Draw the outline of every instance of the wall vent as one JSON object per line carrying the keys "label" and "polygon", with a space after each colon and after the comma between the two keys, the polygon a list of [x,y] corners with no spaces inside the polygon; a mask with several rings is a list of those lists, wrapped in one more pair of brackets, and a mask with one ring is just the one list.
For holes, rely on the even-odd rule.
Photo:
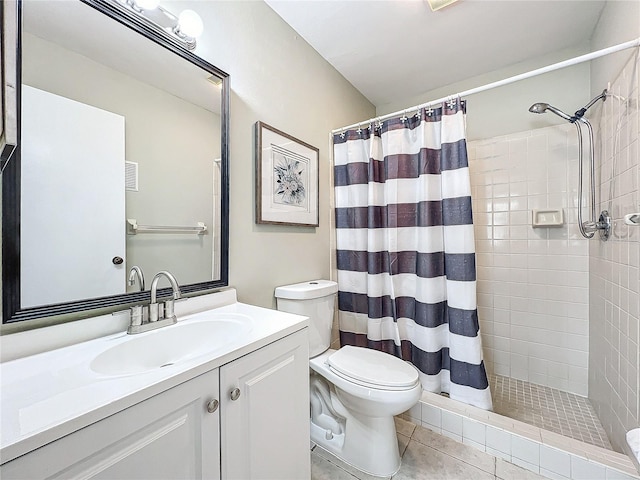
{"label": "wall vent", "polygon": [[125,161],[125,190],[130,191],[138,191],[138,162],[133,162]]}

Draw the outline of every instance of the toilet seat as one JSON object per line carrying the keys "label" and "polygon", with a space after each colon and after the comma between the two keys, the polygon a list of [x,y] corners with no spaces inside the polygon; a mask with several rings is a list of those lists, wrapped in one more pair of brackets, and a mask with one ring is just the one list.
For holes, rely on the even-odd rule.
{"label": "toilet seat", "polygon": [[408,363],[398,358],[383,352],[361,347],[344,346],[332,354],[327,359],[327,364],[334,374],[348,381],[371,389],[396,391],[413,389],[419,382],[418,370]]}

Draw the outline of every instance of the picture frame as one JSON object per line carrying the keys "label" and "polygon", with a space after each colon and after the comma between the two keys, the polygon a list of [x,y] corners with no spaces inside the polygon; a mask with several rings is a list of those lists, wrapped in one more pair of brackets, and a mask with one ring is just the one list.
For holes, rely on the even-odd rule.
{"label": "picture frame", "polygon": [[258,120],[255,125],[256,187],[256,224],[264,224],[319,227],[319,149]]}

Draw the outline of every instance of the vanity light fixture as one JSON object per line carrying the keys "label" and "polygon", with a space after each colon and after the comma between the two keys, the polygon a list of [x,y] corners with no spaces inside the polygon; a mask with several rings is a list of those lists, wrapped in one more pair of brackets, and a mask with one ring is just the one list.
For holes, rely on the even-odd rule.
{"label": "vanity light fixture", "polygon": [[441,9],[456,2],[458,0],[427,0],[432,11],[436,11]]}
{"label": "vanity light fixture", "polygon": [[122,12],[126,12],[129,16],[133,16],[174,42],[193,51],[196,47],[196,38],[202,34],[204,28],[202,20],[198,14],[192,10],[184,10],[177,16],[167,10],[159,5],[160,0],[107,0],[108,3],[117,8]]}

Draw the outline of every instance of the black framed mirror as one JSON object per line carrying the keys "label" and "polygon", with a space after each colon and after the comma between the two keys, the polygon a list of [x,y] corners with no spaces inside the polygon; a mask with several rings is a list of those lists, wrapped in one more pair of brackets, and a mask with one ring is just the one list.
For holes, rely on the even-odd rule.
{"label": "black framed mirror", "polygon": [[[140,267],[149,281],[158,271],[167,270],[175,275],[184,294],[203,292],[228,285],[228,199],[229,75],[131,15],[121,13],[112,0],[80,0],[68,1],[18,0],[18,147],[2,174],[2,284],[3,324],[55,316],[67,321],[150,301],[148,290],[140,291],[140,282],[128,283],[133,266]],[[159,290],[159,296],[170,294],[170,288]]]}

